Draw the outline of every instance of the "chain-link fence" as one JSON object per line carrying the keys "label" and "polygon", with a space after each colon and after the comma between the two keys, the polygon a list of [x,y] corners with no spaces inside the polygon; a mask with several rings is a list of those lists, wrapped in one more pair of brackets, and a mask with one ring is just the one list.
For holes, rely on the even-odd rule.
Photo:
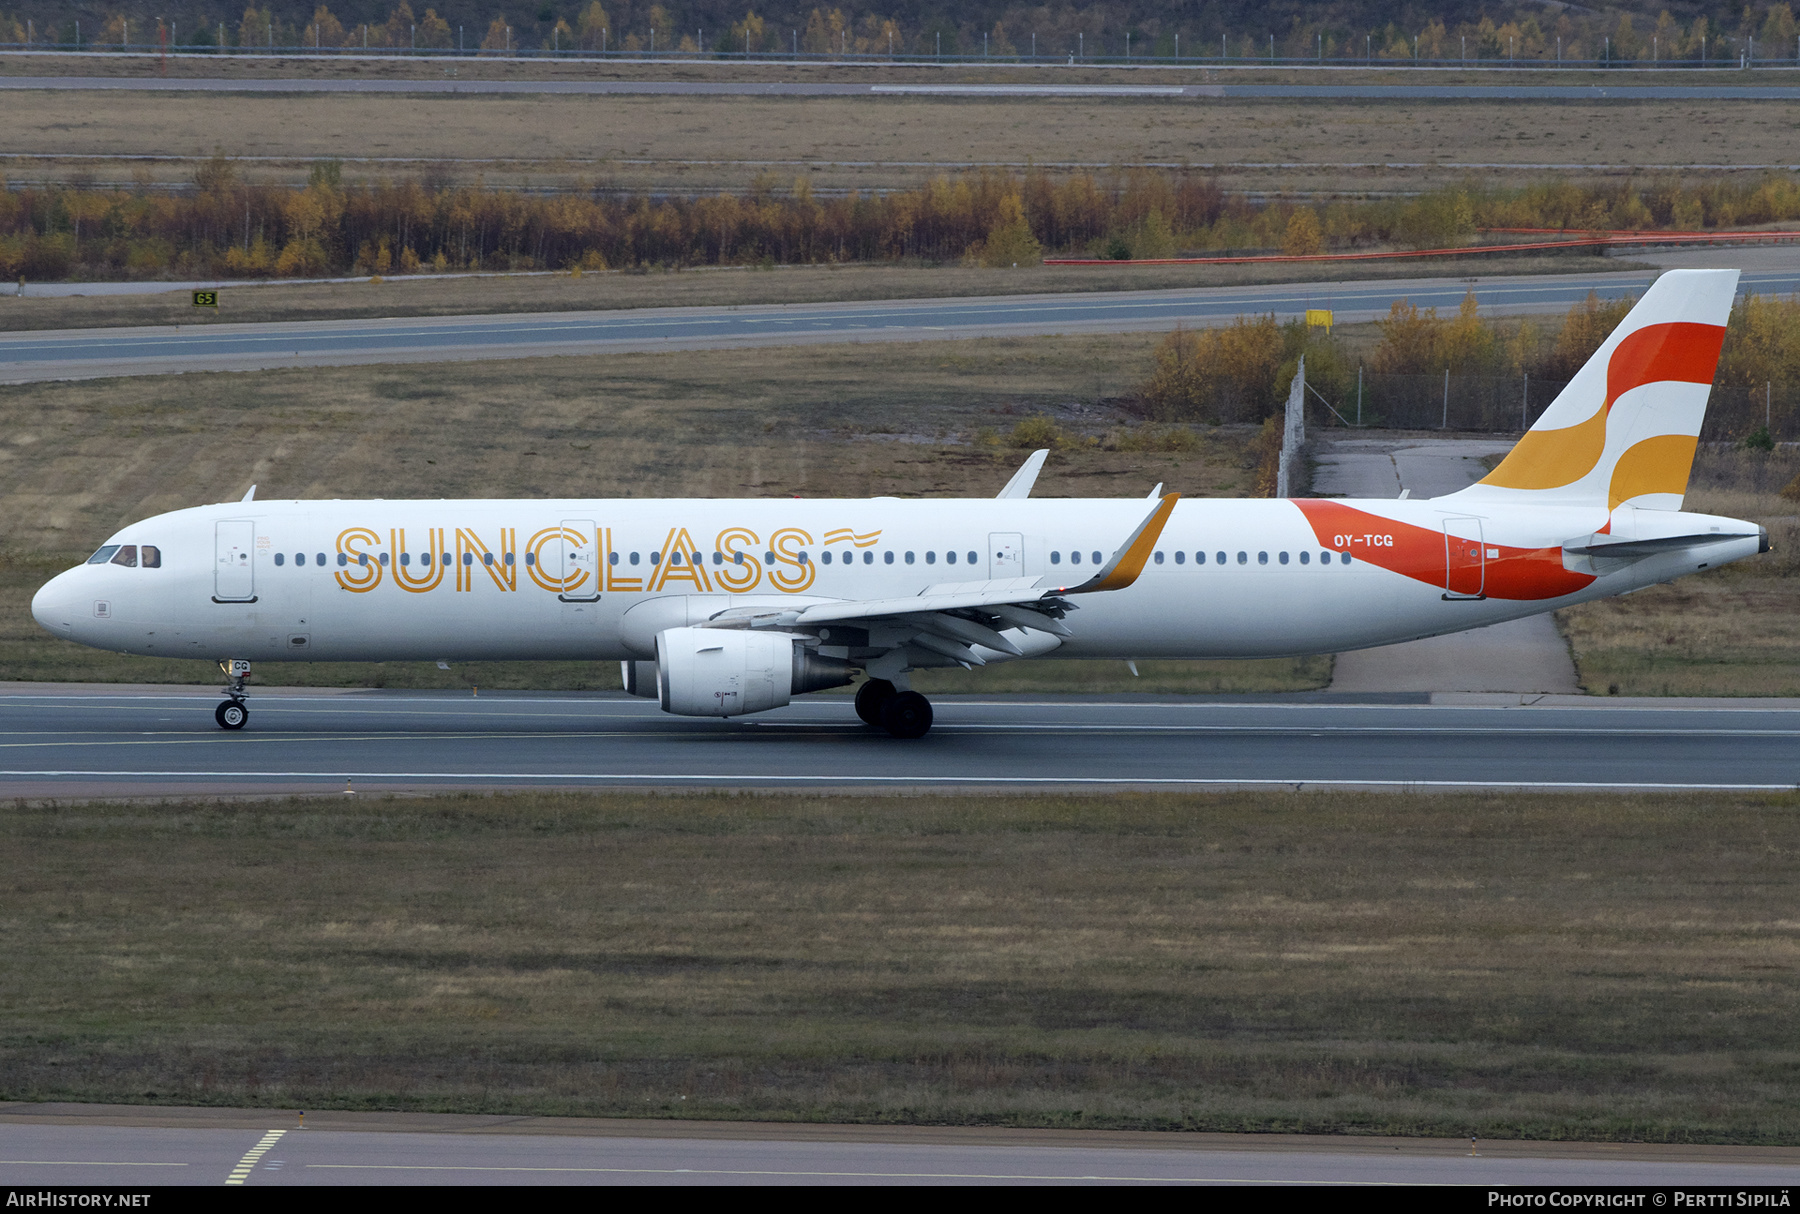
{"label": "chain-link fence", "polygon": [[[1566,381],[1521,376],[1402,375],[1365,373],[1338,392],[1314,386],[1317,396],[1309,392],[1312,424],[1329,427],[1520,432],[1535,422],[1566,385]],[[1766,425],[1773,442],[1800,441],[1800,384],[1770,382],[1756,386],[1715,386],[1711,392],[1702,441],[1741,441]]]}

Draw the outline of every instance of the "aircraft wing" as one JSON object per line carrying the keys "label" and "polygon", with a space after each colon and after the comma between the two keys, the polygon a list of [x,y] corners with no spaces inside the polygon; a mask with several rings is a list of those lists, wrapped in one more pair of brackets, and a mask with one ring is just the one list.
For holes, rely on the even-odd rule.
{"label": "aircraft wing", "polygon": [[1018,643],[1031,629],[1060,639],[1074,635],[1062,620],[1076,606],[1067,596],[1123,589],[1136,582],[1180,495],[1164,496],[1096,573],[1077,585],[1062,584],[1047,576],[935,584],[916,595],[886,599],[825,601],[785,608],[763,606],[731,608],[709,619],[702,627],[763,628],[819,633],[834,625],[850,626],[867,633],[867,644],[858,648],[898,649],[910,646],[966,666],[983,665],[986,661],[977,648],[1011,657],[1028,656]]}

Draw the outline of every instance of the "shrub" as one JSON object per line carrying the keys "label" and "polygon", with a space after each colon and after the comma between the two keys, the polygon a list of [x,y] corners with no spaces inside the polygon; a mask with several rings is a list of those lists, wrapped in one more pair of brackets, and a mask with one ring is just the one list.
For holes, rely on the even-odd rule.
{"label": "shrub", "polygon": [[1043,414],[1037,414],[1014,425],[1009,437],[1010,444],[1015,448],[1066,450],[1086,445],[1081,438],[1070,434],[1053,419]]}
{"label": "shrub", "polygon": [[1253,318],[1238,317],[1231,325],[1198,333],[1178,329],[1157,346],[1155,371],[1139,391],[1152,415],[1162,420],[1189,420],[1220,421],[1253,420],[1266,415],[1276,404],[1277,377],[1284,355],[1282,331],[1272,316]]}

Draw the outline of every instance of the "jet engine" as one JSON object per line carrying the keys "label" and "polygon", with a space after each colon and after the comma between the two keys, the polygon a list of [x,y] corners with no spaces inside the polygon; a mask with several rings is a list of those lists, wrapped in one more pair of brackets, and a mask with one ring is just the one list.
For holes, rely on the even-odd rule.
{"label": "jet engine", "polygon": [[657,635],[657,683],[661,708],[676,715],[734,717],[787,705],[793,695],[849,684],[852,680],[851,665],[840,659],[820,657],[804,644],[805,637],[782,632],[683,627],[667,629]]}

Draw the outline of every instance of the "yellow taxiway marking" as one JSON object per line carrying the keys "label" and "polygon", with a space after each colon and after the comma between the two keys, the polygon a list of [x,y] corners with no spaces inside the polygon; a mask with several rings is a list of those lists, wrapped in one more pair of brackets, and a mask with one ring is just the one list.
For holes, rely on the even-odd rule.
{"label": "yellow taxiway marking", "polygon": [[288,1131],[284,1130],[271,1130],[264,1135],[239,1162],[233,1169],[224,1183],[228,1185],[242,1185],[259,1160]]}

